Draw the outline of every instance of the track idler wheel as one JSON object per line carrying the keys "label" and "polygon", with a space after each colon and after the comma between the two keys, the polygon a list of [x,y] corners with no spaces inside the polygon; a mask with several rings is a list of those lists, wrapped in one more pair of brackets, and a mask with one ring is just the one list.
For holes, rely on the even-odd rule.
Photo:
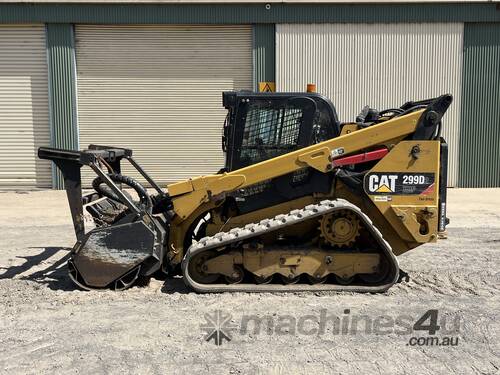
{"label": "track idler wheel", "polygon": [[210,274],[206,272],[206,266],[204,263],[208,260],[216,256],[215,251],[206,251],[194,256],[189,263],[189,273],[194,280],[199,283],[206,284],[213,283],[218,280],[219,276],[218,274]]}

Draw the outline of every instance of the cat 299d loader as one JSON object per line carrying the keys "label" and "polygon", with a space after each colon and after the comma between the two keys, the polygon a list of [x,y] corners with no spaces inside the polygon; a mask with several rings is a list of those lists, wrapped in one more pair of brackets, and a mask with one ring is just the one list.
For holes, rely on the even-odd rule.
{"label": "cat 299d loader", "polygon": [[[223,92],[223,105],[228,111],[223,130],[223,150],[226,154],[225,167],[217,173],[196,177],[170,184],[164,190],[134,161],[131,149],[92,145],[82,152],[40,147],[39,158],[52,160],[63,175],[77,240],[68,261],[69,277],[79,286],[86,289],[125,289],[158,273],[173,275],[181,273],[186,284],[197,292],[249,291],[323,291],[384,292],[398,280],[400,273],[396,256],[429,242],[435,242],[446,227],[447,144],[441,136],[441,120],[452,101],[451,95],[415,102],[408,102],[400,107],[381,111],[366,106],[353,123],[339,123],[334,106],[327,98],[315,93],[275,93]],[[120,163],[126,159],[156,193],[151,194],[138,180],[122,175]],[[82,197],[81,166],[89,167],[98,175],[92,182],[93,191]],[[85,232],[84,208],[94,221],[94,228]]]}

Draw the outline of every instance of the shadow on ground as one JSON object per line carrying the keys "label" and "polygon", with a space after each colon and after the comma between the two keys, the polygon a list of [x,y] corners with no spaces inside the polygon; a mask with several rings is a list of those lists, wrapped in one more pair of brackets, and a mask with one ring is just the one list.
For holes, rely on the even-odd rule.
{"label": "shadow on ground", "polygon": [[[71,249],[66,247],[44,247],[40,253],[32,256],[18,256],[26,261],[20,265],[8,267],[0,267],[0,270],[6,271],[0,275],[0,279],[13,279],[20,275],[28,272],[35,267],[39,268],[42,263],[53,256],[62,251],[67,253],[63,257],[52,263],[45,268],[23,276],[18,277],[19,279],[32,281],[41,284],[43,284],[54,290],[75,290],[76,288],[67,276],[65,264],[69,257]],[[34,249],[39,249],[39,247],[35,247]]]}
{"label": "shadow on ground", "polygon": [[177,293],[184,294],[194,293],[194,291],[188,288],[183,281],[182,277],[178,276],[171,278],[170,277],[165,279],[164,283],[161,289],[161,292],[168,294],[173,294]]}
{"label": "shadow on ground", "polygon": [[[40,253],[30,256],[18,256],[18,258],[26,260],[20,265],[5,267],[0,267],[0,271],[5,270],[0,276],[0,280],[5,279],[12,279],[27,280],[44,285],[53,290],[71,291],[79,289],[70,279],[67,273],[66,263],[70,256],[71,248],[63,247],[46,247],[42,248],[34,247],[30,249],[43,249]],[[185,294],[193,292],[184,284],[181,276],[167,277],[155,274],[155,278],[163,283],[161,290],[163,293],[170,294],[180,293]],[[48,265],[46,268],[40,269],[41,264],[60,252],[65,252],[66,254],[55,262]],[[34,267],[38,268],[35,272],[29,273]]]}

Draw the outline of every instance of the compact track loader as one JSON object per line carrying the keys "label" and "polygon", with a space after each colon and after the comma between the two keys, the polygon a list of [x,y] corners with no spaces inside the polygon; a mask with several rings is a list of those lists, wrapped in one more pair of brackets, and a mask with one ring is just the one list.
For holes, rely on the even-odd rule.
{"label": "compact track loader", "polygon": [[[134,160],[130,149],[92,145],[82,152],[40,147],[39,158],[52,160],[62,172],[77,239],[68,262],[69,276],[79,286],[86,289],[125,289],[158,273],[172,275],[182,273],[186,285],[199,292],[248,291],[297,291],[320,290],[374,292],[385,291],[397,282],[400,272],[396,256],[425,243],[435,242],[446,227],[447,144],[441,136],[441,119],[452,101],[451,94],[433,99],[406,103],[400,107],[381,111],[365,107],[353,123],[339,123],[334,105],[323,96],[313,93],[275,93],[223,92],[223,105],[229,111],[224,125],[222,142],[226,157],[225,167],[216,173],[169,184],[164,191]],[[134,179],[121,174],[121,163],[124,159],[132,164],[156,193],[150,194],[144,185]],[[97,175],[92,184],[93,192],[82,197],[81,166],[90,167]],[[92,230],[85,232],[84,208],[95,224]],[[134,190],[137,199],[127,192]]]}

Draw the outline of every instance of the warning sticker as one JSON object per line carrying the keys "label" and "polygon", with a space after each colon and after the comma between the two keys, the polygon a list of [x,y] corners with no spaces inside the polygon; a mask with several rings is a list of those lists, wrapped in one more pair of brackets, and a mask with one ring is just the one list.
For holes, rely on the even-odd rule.
{"label": "warning sticker", "polygon": [[275,82],[259,82],[259,92],[275,92],[276,90],[276,86]]}
{"label": "warning sticker", "polygon": [[435,173],[401,173],[379,172],[365,174],[364,183],[364,189],[367,194],[372,195],[427,195],[434,193]]}

